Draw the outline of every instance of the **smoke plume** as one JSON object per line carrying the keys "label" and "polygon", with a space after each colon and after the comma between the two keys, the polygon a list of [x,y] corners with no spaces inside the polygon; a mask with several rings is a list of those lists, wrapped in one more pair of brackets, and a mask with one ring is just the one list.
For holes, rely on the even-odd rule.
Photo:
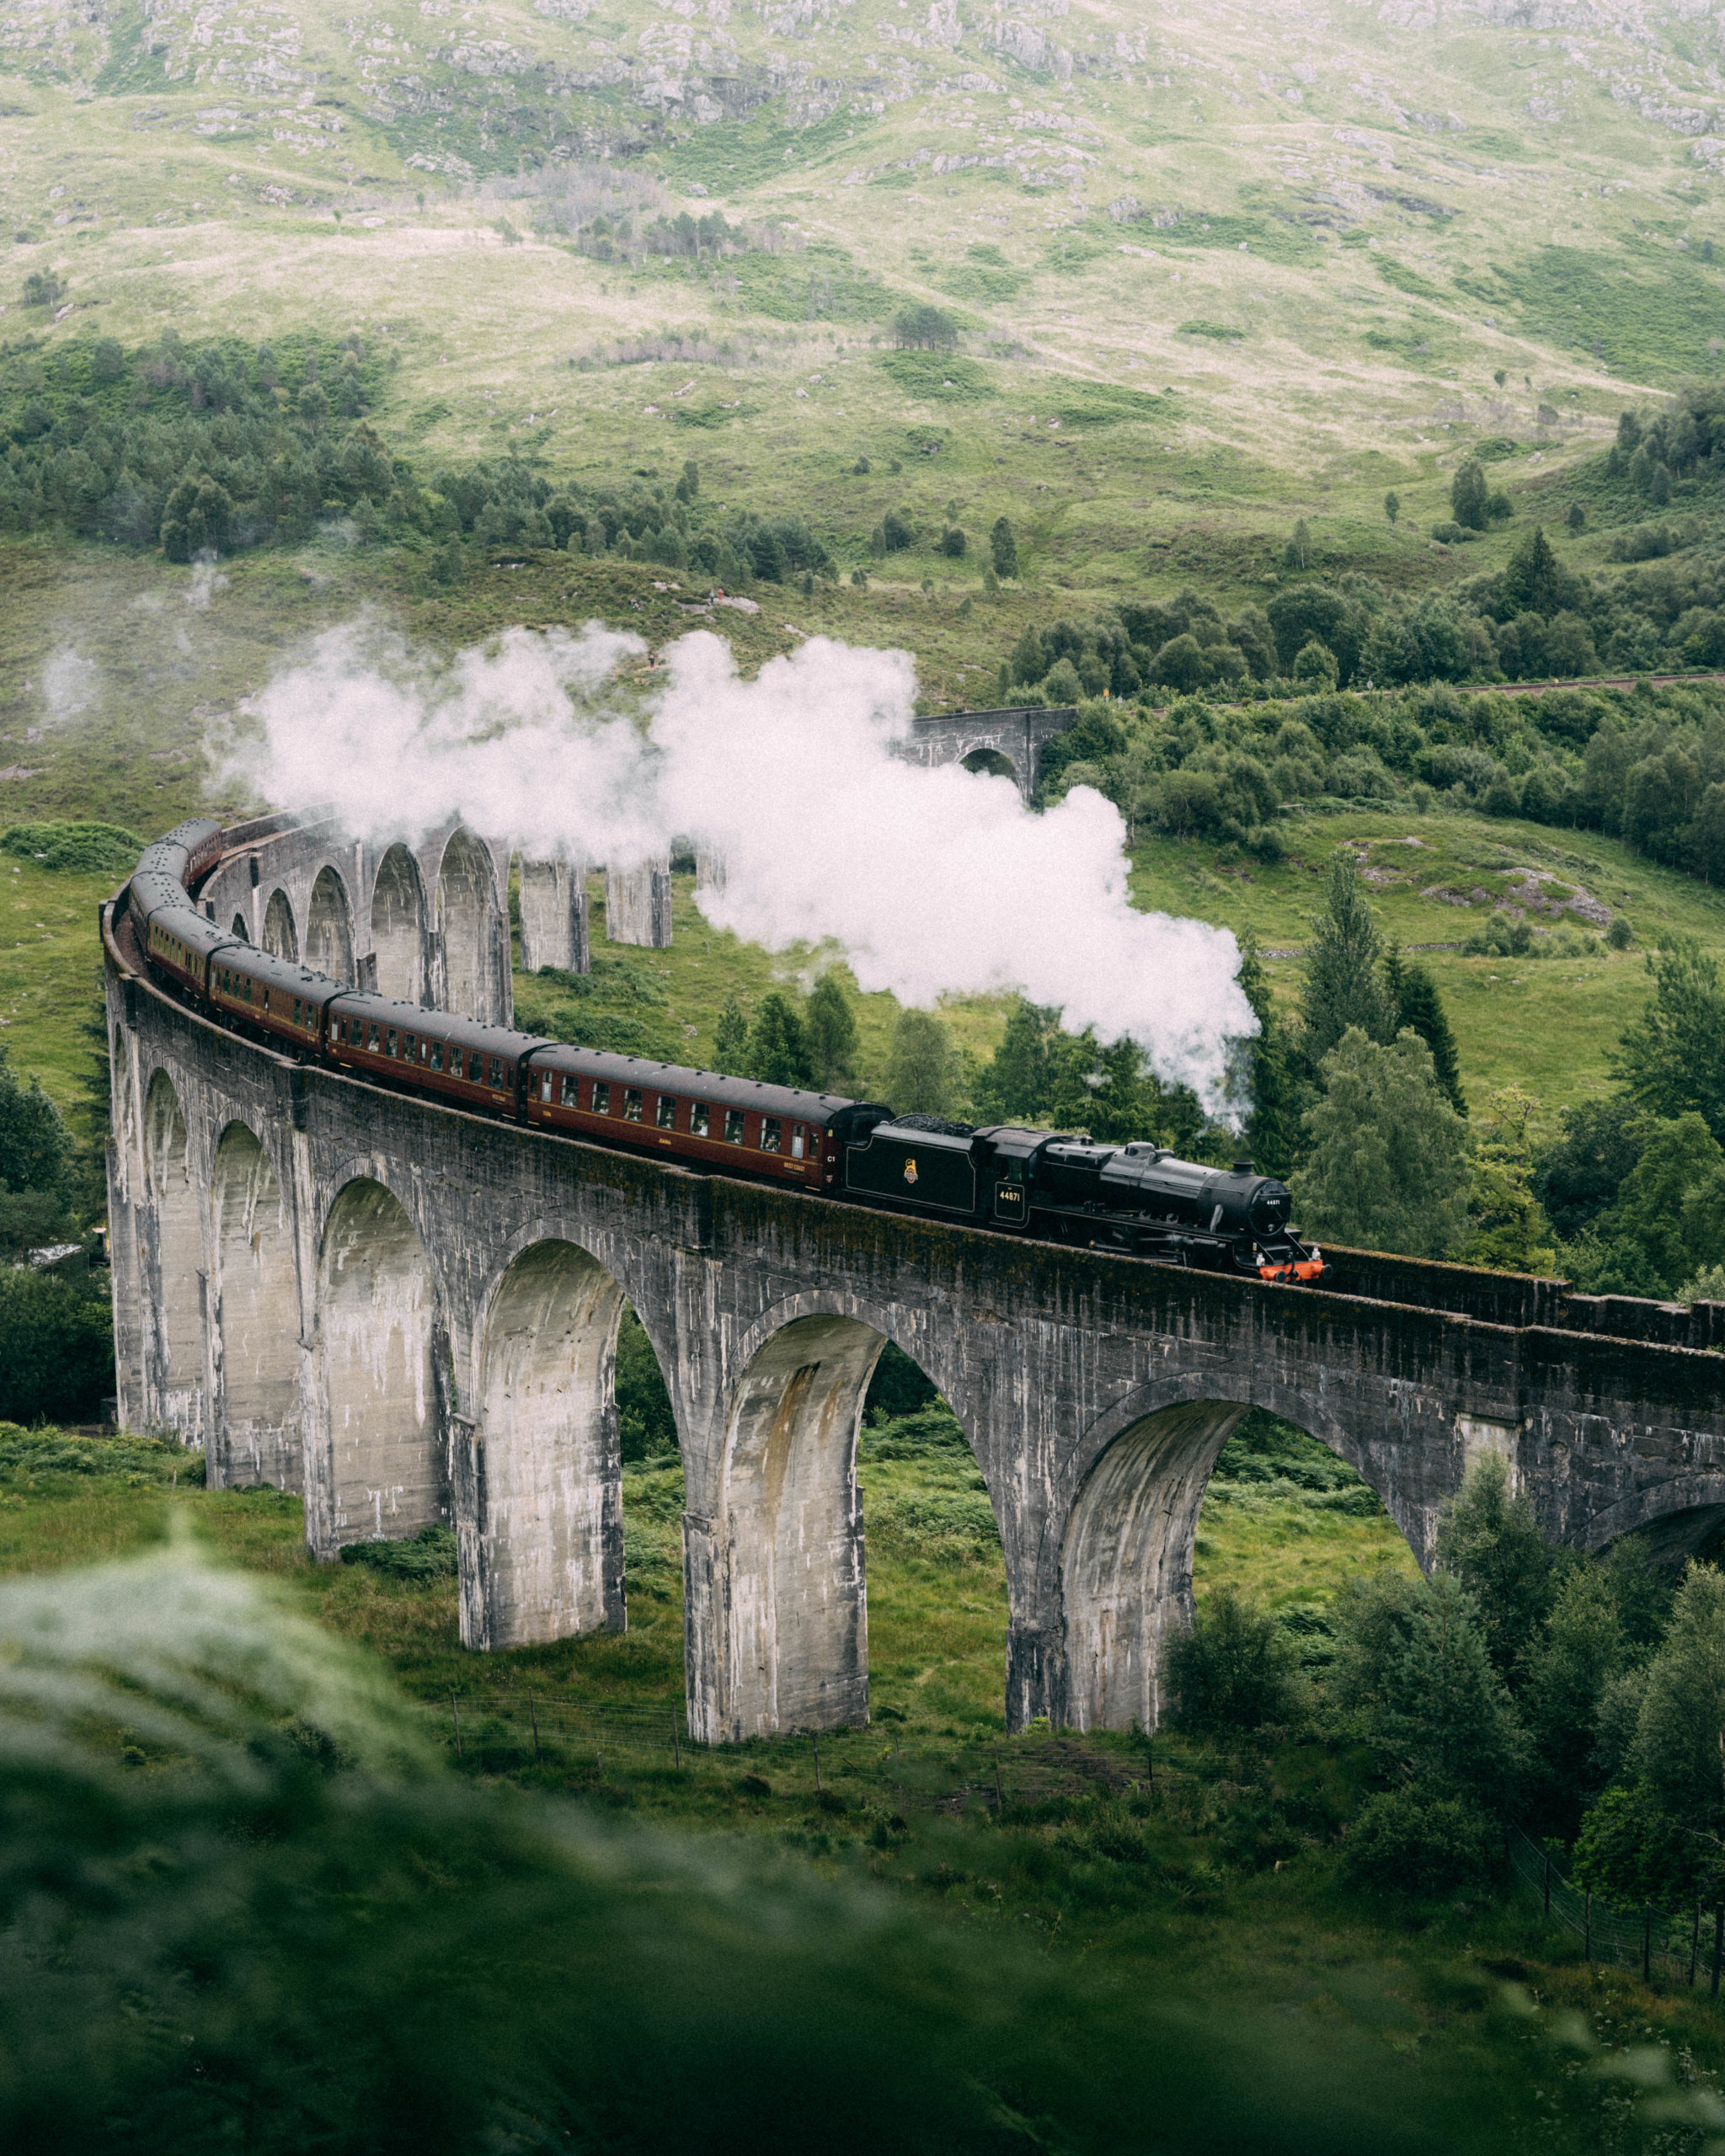
{"label": "smoke plume", "polygon": [[1042,815],[1026,810],[1010,778],[912,766],[894,752],[910,731],[916,680],[910,656],[813,638],[745,681],[720,638],[697,631],[670,646],[647,675],[641,638],[590,624],[579,634],[518,630],[439,665],[366,622],[328,632],[247,707],[254,729],[221,774],[285,810],[337,803],[348,828],[375,841],[416,835],[459,817],[476,830],[507,837],[526,854],[627,866],[663,852],[677,833],[725,857],[725,886],[702,900],[713,925],[778,952],[798,943],[841,947],[862,989],[927,1006],[945,994],[1016,990],[1060,1011],[1064,1027],[1138,1041],[1159,1078],[1190,1085],[1212,1113],[1226,1113],[1228,1044],[1258,1030],[1237,979],[1238,948],[1228,931],[1130,906],[1122,817],[1102,795],[1081,786]]}

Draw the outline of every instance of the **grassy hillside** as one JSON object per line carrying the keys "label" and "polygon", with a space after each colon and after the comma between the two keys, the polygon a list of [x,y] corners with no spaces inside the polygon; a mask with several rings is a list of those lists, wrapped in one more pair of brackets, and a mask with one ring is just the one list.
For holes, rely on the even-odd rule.
{"label": "grassy hillside", "polygon": [[[1043,18],[857,4],[666,17],[634,0],[595,13],[497,0],[483,34],[396,0],[371,8],[362,40],[321,0],[136,11],[44,0],[0,32],[12,156],[4,334],[54,347],[78,336],[360,334],[389,371],[384,435],[422,466],[483,448],[529,451],[563,477],[702,459],[716,496],[791,504],[855,548],[888,507],[910,507],[934,536],[952,500],[973,535],[1003,512],[1023,528],[1032,579],[1092,594],[1193,574],[1261,587],[1296,515],[1392,583],[1442,573],[1423,541],[1464,445],[1502,439],[1530,488],[1609,430],[1626,390],[1661,388],[1711,365],[1724,331],[1720,189],[1708,144],[1717,96],[1704,45],[1646,0],[1555,36],[1509,21],[1455,27],[1348,6],[1316,29],[1296,12],[1194,6],[1145,24],[1087,0]],[[916,302],[948,308],[964,346],[958,364],[886,350],[895,312]],[[727,238],[679,239],[676,220],[718,216]],[[1381,510],[1391,487],[1406,506],[1394,531]]]}

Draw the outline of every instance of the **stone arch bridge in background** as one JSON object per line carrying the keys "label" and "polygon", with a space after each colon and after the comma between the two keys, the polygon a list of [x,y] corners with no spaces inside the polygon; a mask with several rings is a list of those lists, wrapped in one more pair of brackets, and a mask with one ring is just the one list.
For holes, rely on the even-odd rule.
{"label": "stone arch bridge in background", "polygon": [[[854,1465],[862,1396],[885,1340],[916,1360],[953,1407],[985,1478],[1001,1534],[1010,1598],[1004,1685],[1008,1721],[1153,1726],[1161,1641],[1190,1611],[1193,1534],[1208,1475],[1242,1413],[1260,1406],[1316,1434],[1367,1478],[1420,1558],[1429,1561],[1439,1513],[1481,1448],[1503,1450],[1551,1539],[1584,1548],[1648,1527],[1675,1551],[1725,1519],[1725,1312],[1566,1295],[1557,1283],[1341,1251],[1322,1292],[1290,1289],[878,1214],[853,1205],[683,1171],[381,1091],[237,1039],[165,995],[144,975],[127,921],[104,915],[115,1116],[109,1159],[116,1338],[123,1417],[204,1444],[215,1485],[267,1482],[302,1492],[313,1553],[449,1520],[458,1540],[462,1640],[483,1651],[620,1626],[625,1617],[614,1345],[622,1302],[634,1305],[665,1372],[684,1458],[686,1669],[691,1728],[708,1739],[855,1722],[867,1714],[866,1544]],[[210,888],[243,908],[257,835],[243,830]],[[315,915],[321,865],[311,859],[281,884],[305,936]],[[365,858],[331,855],[350,891],[376,889]],[[461,862],[467,891],[503,869],[489,848]],[[434,864],[412,857],[422,894]]]}

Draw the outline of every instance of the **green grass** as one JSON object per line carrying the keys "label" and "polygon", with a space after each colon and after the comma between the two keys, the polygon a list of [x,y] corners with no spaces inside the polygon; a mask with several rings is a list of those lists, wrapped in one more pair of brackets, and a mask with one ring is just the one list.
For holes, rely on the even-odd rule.
{"label": "green grass", "polygon": [[1512,311],[1525,333],[1560,349],[1596,351],[1613,370],[1637,382],[1669,386],[1689,376],[1714,370],[1717,340],[1725,328],[1725,273],[1640,244],[1621,257],[1571,247],[1547,246],[1516,262],[1493,262],[1455,280],[1470,296]]}
{"label": "green grass", "polygon": [[[791,1732],[708,1753],[685,1744],[673,1762],[668,1733],[682,1689],[679,1470],[650,1467],[624,1476],[630,1630],[478,1657],[459,1649],[453,1582],[400,1580],[364,1566],[314,1566],[305,1556],[299,1501],[275,1492],[171,1492],[155,1476],[25,1474],[0,1464],[0,1573],[81,1563],[148,1548],[178,1519],[233,1563],[271,1577],[307,1614],[384,1658],[457,1769],[779,1851],[787,1861],[879,1885],[967,1927],[1033,1940],[1042,1952],[1087,1963],[1116,1983],[1175,1986],[1195,2010],[1261,2011],[1292,2019],[1304,2052],[1380,2075],[1418,2056],[1443,2083],[1471,2088],[1512,2139],[1548,2131],[1554,2148],[1616,2148],[1598,2083],[1563,2075],[1529,2046],[1529,2025],[1498,2013],[1499,1983],[1511,1974],[1553,2008],[1583,2012],[1598,2038],[1687,2046],[1704,2069],[1725,2060],[1717,2016],[1698,1999],[1581,1964],[1578,1942],[1542,1920],[1537,1896],[1507,1886],[1465,1903],[1408,1906],[1343,1891],[1335,1880],[1336,1837],[1369,1786],[1360,1758],[1345,1743],[1300,1741],[1263,1753],[1212,1752],[1176,1737],[1031,1731],[1007,1738],[999,1718],[1007,1602],[997,1550],[957,1562],[917,1555],[903,1532],[875,1529],[964,1481],[962,1463],[910,1459],[868,1460],[861,1471],[869,1523],[870,1727],[809,1737]],[[1207,1506],[1200,1528],[1200,1591],[1229,1577],[1280,1601],[1312,1603],[1360,1566],[1411,1562],[1385,1523],[1307,1509],[1302,1531],[1295,1500],[1242,1497],[1237,1485],[1226,1507]],[[638,1710],[634,1721],[569,1719],[563,1701]],[[1536,2128],[1553,2075],[1562,2104]],[[520,1702],[537,1700],[543,1742]]]}
{"label": "green grass", "polygon": [[[1554,886],[1585,893],[1630,919],[1641,948],[1572,960],[1471,958],[1457,950],[1421,950],[1445,995],[1458,1043],[1464,1086],[1477,1105],[1490,1091],[1515,1083],[1535,1095],[1549,1120],[1561,1107],[1606,1090],[1610,1054],[1647,995],[1643,948],[1672,930],[1690,933],[1725,956],[1725,894],[1642,859],[1621,843],[1596,833],[1562,831],[1515,821],[1364,807],[1322,816],[1292,816],[1279,825],[1289,849],[1286,861],[1268,869],[1252,861],[1219,862],[1214,848],[1166,839],[1142,841],[1135,850],[1131,886],[1135,903],[1252,931],[1269,953],[1303,947],[1322,903],[1322,879],[1338,846],[1366,849],[1374,910],[1386,934],[1410,947],[1462,943],[1527,867]],[[1300,991],[1299,959],[1271,956],[1268,968],[1277,996],[1291,1003]]]}
{"label": "green grass", "polygon": [[987,369],[961,356],[911,350],[881,353],[879,366],[899,389],[916,400],[972,403],[995,399],[1001,394]]}

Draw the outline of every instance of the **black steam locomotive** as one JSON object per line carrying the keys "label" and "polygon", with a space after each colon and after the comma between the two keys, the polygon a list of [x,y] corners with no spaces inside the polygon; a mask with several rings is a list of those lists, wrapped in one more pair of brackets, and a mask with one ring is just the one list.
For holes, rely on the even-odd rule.
{"label": "black steam locomotive", "polygon": [[202,819],[183,825],[147,850],[115,909],[115,933],[129,934],[153,975],[179,997],[230,1029],[287,1054],[370,1081],[542,1129],[644,1152],[701,1169],[770,1181],[874,1206],[1075,1245],[1099,1246],[1156,1262],[1297,1283],[1322,1278],[1322,1257],[1291,1228],[1289,1189],[1241,1160],[1225,1170],[1183,1161],[1147,1142],[1111,1146],[1077,1135],[1007,1126],[975,1127],[927,1115],[895,1116],[889,1107],[562,1044],[357,990],[259,949],[217,926],[191,894],[222,855],[222,827]]}

